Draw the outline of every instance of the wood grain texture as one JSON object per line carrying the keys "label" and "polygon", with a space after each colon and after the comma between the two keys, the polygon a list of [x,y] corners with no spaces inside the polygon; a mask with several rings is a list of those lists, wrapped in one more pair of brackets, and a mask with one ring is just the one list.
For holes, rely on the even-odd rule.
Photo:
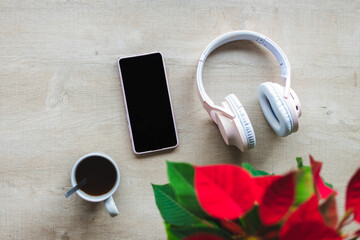
{"label": "wood grain texture", "polygon": [[[222,1],[216,0],[174,1],[156,0],[152,1],[34,0],[1,0],[0,6],[0,239],[118,239],[166,239],[161,217],[156,207],[150,183],[162,184],[167,182],[165,159],[199,164],[234,163],[250,162],[257,168],[276,173],[283,173],[296,166],[295,157],[302,155],[306,160],[309,153],[324,163],[322,175],[339,190],[338,209],[343,213],[345,186],[360,163],[360,83],[360,1],[312,1],[280,0],[260,1]],[[240,29],[254,30],[270,37],[285,51],[292,66],[292,86],[301,100],[303,112],[298,132],[286,138],[279,138],[272,131],[261,113],[257,97],[257,86],[264,81],[280,82],[280,72],[275,59],[266,49],[246,41],[229,44],[215,51],[206,62],[204,73],[204,84],[209,95],[219,104],[227,94],[235,93],[243,104],[253,124],[257,140],[257,148],[245,153],[225,145],[216,126],[212,123],[200,103],[195,88],[195,75],[198,58],[208,43],[222,33]],[[117,59],[122,56],[145,53],[160,50],[164,55],[180,142],[179,147],[174,151],[138,158],[132,152],[117,66]],[[76,196],[65,200],[64,193],[70,185],[70,172],[75,161],[83,155],[95,151],[101,151],[110,154],[118,164],[121,174],[120,186],[114,197],[120,212],[118,217],[110,218],[102,204],[87,203]]]}

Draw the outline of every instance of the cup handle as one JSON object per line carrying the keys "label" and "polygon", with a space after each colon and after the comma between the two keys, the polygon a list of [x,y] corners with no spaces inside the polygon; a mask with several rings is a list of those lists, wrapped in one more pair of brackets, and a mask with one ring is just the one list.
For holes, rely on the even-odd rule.
{"label": "cup handle", "polygon": [[111,217],[114,217],[118,215],[118,213],[119,213],[112,196],[109,197],[109,198],[104,201],[105,206]]}

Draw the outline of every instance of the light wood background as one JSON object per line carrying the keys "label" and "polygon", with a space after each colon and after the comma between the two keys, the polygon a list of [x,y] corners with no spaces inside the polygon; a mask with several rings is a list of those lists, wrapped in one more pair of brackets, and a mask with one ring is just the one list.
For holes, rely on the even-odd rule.
{"label": "light wood background", "polygon": [[[285,1],[216,0],[174,1],[158,0],[154,1],[34,0],[0,0],[0,239],[109,239],[166,239],[161,217],[156,207],[150,183],[162,184],[167,182],[165,160],[189,162],[195,164],[240,163],[247,162],[254,164],[256,168],[276,173],[283,173],[296,167],[295,157],[302,156],[308,164],[308,153],[324,163],[322,174],[338,191],[338,209],[343,213],[346,184],[360,164],[360,83],[360,2],[351,0]],[[266,80],[280,83],[280,70],[274,57],[264,48],[246,41],[226,45],[212,54],[205,65],[204,83],[208,93],[218,105],[227,94],[235,93],[243,104],[253,124],[257,140],[257,148],[245,153],[225,145],[216,126],[210,119],[200,104],[195,87],[195,75],[198,58],[208,43],[222,33],[242,29],[257,31],[273,39],[285,51],[292,66],[292,86],[301,100],[303,113],[298,133],[280,139],[271,129],[263,116],[258,103],[257,86]],[[174,151],[136,158],[132,151],[117,66],[117,59],[122,56],[146,53],[161,50],[165,59],[180,143]],[[63,193],[70,188],[70,172],[75,161],[83,155],[94,151],[106,152],[114,158],[121,172],[120,186],[114,197],[120,212],[119,216],[111,219],[102,204],[90,204],[76,196],[66,199]]]}

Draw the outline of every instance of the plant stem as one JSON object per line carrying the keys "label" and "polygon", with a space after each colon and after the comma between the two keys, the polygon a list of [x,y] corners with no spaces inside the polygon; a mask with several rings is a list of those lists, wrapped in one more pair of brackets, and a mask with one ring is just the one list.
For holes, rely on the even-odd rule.
{"label": "plant stem", "polygon": [[212,228],[214,228],[214,226],[209,222],[205,220],[202,220],[202,224],[203,223],[208,226]]}
{"label": "plant stem", "polygon": [[354,219],[352,219],[349,221],[348,221],[351,216],[352,216],[353,210],[351,207],[350,209],[346,211],[338,225],[337,229],[336,230],[339,234],[341,230],[344,226],[345,226],[349,224]]}

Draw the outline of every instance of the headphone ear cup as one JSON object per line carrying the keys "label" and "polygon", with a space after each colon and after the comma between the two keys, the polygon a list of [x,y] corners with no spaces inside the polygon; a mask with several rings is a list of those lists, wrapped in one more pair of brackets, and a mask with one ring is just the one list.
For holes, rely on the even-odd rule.
{"label": "headphone ear cup", "polygon": [[279,93],[275,84],[270,82],[260,84],[258,90],[259,100],[262,111],[265,117],[272,128],[278,135],[282,137],[286,136],[290,134],[294,131],[294,120],[292,117],[291,112],[282,96]]}
{"label": "headphone ear cup", "polygon": [[247,150],[255,147],[256,143],[255,134],[253,128],[246,112],[240,102],[234,94],[231,94],[226,97],[224,102],[221,103],[225,108],[231,110],[235,114],[235,118],[233,119],[228,118],[220,114],[217,114],[218,125],[225,142],[229,145],[233,145],[240,149],[243,152]]}

